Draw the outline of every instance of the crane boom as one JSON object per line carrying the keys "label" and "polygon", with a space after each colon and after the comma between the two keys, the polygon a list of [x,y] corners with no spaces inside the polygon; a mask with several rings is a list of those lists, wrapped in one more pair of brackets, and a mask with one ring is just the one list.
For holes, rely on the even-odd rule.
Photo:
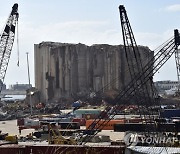
{"label": "crane boom", "polygon": [[13,44],[15,36],[15,31],[16,25],[18,21],[19,14],[18,13],[18,5],[19,4],[15,3],[12,8],[12,10],[9,16],[4,29],[0,37],[0,83],[0,92],[1,92],[4,80],[8,65],[10,57]]}
{"label": "crane boom", "polygon": [[[153,52],[157,53],[142,67],[140,72],[136,74],[132,80],[127,84],[124,90],[120,91],[116,98],[114,100],[114,104],[122,104],[124,100],[129,100],[131,95],[133,94],[136,89],[141,89],[148,81],[152,79],[152,77],[166,62],[178,48],[178,47],[180,44],[180,38],[178,30],[174,30],[174,37],[172,38],[162,45],[155,51]],[[89,140],[99,132],[99,129],[102,129],[110,120],[114,118],[114,116],[117,114],[118,108],[119,110],[118,106],[114,106],[113,111],[111,107],[107,107],[103,112],[110,112],[111,116],[110,116],[100,123],[101,119],[103,118],[102,115],[99,119],[95,119],[92,124],[88,127],[89,130],[93,130],[95,132],[93,136],[87,135],[86,136],[79,144],[84,144],[88,142]],[[122,10],[120,8],[120,14]],[[127,19],[127,15],[125,13],[125,15]],[[121,8],[122,8],[122,6],[118,7]],[[142,79],[143,77],[143,81]]]}
{"label": "crane boom", "polygon": [[[142,55],[141,55],[134,36],[126,11],[124,6],[122,5],[119,6],[120,15],[120,19],[121,23],[122,31],[124,46],[124,50],[128,66],[131,79],[131,80],[138,74],[142,72],[142,69],[145,62],[142,59]],[[140,89],[136,88],[137,86],[135,85],[131,88],[134,88],[134,95],[136,99],[136,102],[140,102],[144,104],[151,104],[152,99],[150,98],[152,97],[151,95],[153,92],[152,88],[151,90],[150,82],[148,82]],[[140,82],[142,83],[144,79],[144,76],[140,76],[142,77],[133,84],[138,84],[138,82]],[[140,94],[144,96],[142,97],[140,95]],[[142,98],[144,99],[142,101],[141,97]],[[151,66],[153,66],[152,64]],[[139,91],[140,90],[142,91]]]}

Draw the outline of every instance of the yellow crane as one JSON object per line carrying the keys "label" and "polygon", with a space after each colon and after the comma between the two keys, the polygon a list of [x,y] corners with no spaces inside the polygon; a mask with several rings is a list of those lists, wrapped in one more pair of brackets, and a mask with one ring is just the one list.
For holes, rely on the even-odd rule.
{"label": "yellow crane", "polygon": [[55,144],[66,145],[64,144],[69,145],[73,145],[77,144],[75,140],[71,137],[67,138],[63,137],[58,129],[58,128],[54,123],[52,124],[48,124],[49,135],[48,140],[49,144]]}

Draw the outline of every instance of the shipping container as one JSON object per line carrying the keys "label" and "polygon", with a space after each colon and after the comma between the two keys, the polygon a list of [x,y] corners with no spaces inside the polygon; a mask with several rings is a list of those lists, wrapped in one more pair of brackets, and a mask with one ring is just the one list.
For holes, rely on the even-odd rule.
{"label": "shipping container", "polygon": [[75,118],[71,121],[73,122],[77,122],[81,125],[79,126],[85,126],[86,123],[86,119],[84,118]]}
{"label": "shipping container", "polygon": [[24,124],[24,118],[20,119],[17,119],[17,126],[23,126]]}
{"label": "shipping container", "polygon": [[24,126],[40,126],[40,124],[39,119],[33,119],[25,118],[24,121]]}
{"label": "shipping container", "polygon": [[59,121],[58,126],[60,126],[60,129],[80,129],[80,124],[77,122],[60,122]]}
{"label": "shipping container", "polygon": [[134,119],[126,119],[126,123],[138,123],[144,121],[142,119],[136,118]]}
{"label": "shipping container", "polygon": [[169,118],[176,117],[180,117],[180,109],[166,109],[164,110],[160,113],[160,116],[163,118]]}
{"label": "shipping container", "polygon": [[94,114],[82,114],[82,118],[87,119],[85,120],[94,119],[98,118],[99,115],[95,114]]}
{"label": "shipping container", "polygon": [[[106,120],[101,120],[97,123],[99,124],[96,124],[95,128],[105,130],[114,130],[114,124],[118,124],[121,123],[122,124],[126,121],[123,119],[119,120],[110,120],[107,124],[107,122],[104,121]],[[87,130],[90,126],[94,121],[95,120],[90,119],[92,120],[86,120],[86,128]]]}
{"label": "shipping container", "polygon": [[101,112],[101,110],[97,109],[77,109],[79,110],[75,110],[74,113],[77,118],[83,118],[84,115],[93,115],[96,116],[94,115],[98,116]]}
{"label": "shipping container", "polygon": [[180,130],[180,126],[179,128],[176,124],[172,123],[156,124],[157,125],[149,123],[148,124],[134,123],[128,123],[122,124],[118,123],[120,124],[114,124],[114,131],[117,132],[124,132],[128,131],[141,132],[150,132],[148,131],[155,132],[179,132]]}
{"label": "shipping container", "polygon": [[30,153],[37,154],[75,154],[113,154],[124,154],[125,148],[125,146],[91,146],[73,145],[27,145],[23,146],[13,145],[6,145],[0,147],[0,154],[32,154]]}

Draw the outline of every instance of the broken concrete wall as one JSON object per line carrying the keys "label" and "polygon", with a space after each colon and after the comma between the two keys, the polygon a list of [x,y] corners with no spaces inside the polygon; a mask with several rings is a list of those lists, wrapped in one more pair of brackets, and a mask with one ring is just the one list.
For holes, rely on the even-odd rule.
{"label": "broken concrete wall", "polygon": [[[72,97],[89,95],[89,93],[94,92],[101,90],[104,92],[108,90],[114,90],[118,91],[122,90],[125,86],[131,79],[127,65],[124,50],[122,45],[111,45],[103,44],[88,46],[81,44],[53,43],[55,42],[44,42],[35,45],[35,85],[37,89],[41,92],[41,100],[45,102],[49,100],[57,100],[61,98],[70,98]],[[152,52],[148,48],[144,47],[139,47],[144,64],[153,56]]]}
{"label": "broken concrete wall", "polygon": [[88,47],[82,44],[76,45],[68,44],[63,45],[63,44],[57,47],[56,47],[51,50],[51,54],[54,60],[51,62],[54,63],[54,67],[51,67],[51,73],[55,78],[54,85],[55,83],[55,88],[54,94],[55,92],[55,98],[66,97],[70,97],[74,95],[74,94],[86,92],[87,86],[87,74],[88,76],[87,69],[87,51],[86,53],[87,48]]}
{"label": "broken concrete wall", "polygon": [[36,86],[39,91],[40,89],[41,97],[41,101],[43,101],[43,102],[48,99],[47,95],[47,91],[48,83],[46,79],[46,72],[49,72],[48,68],[49,60],[48,60],[50,57],[49,47],[45,46],[41,46],[41,44],[37,45],[35,45],[35,51],[36,51],[34,55],[35,63],[35,75],[36,73],[35,78],[35,86]]}

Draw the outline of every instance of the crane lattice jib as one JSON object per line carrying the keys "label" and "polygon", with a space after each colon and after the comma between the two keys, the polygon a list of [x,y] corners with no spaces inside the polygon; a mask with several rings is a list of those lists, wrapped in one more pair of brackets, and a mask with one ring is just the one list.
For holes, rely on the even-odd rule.
{"label": "crane lattice jib", "polygon": [[[120,92],[118,96],[114,99],[114,102],[116,102],[116,104],[120,104],[124,102],[123,101],[125,98],[126,100],[130,98],[129,97],[134,91],[134,85],[138,86],[135,88],[141,88],[146,82],[150,80],[151,76],[155,74],[165,63],[172,55],[177,49],[178,45],[179,46],[180,41],[179,32],[177,37],[171,39],[158,49],[157,52],[153,58],[149,60],[149,61],[143,68],[142,72],[136,76],[135,76],[133,80],[129,82],[129,83],[124,90]],[[79,144],[82,144],[82,141],[84,145],[87,142],[94,136],[111,120],[112,120],[117,113],[119,108],[117,107],[119,106],[114,106],[113,111],[112,108],[106,108],[106,112],[110,112],[111,110],[111,116],[103,121],[103,123],[101,120],[103,118],[97,119],[95,119],[88,129],[90,130],[94,130],[94,132],[95,132],[93,136],[87,135],[86,136]],[[139,82],[137,83],[136,81],[140,79],[143,75],[144,76],[144,80],[143,83]],[[153,69],[152,68],[150,65],[150,64],[154,64]],[[177,35],[177,30],[175,30],[175,35]],[[175,42],[179,41],[178,42],[178,43]],[[100,121],[102,122],[100,123],[99,123]],[[145,73],[145,77],[144,75]]]}
{"label": "crane lattice jib", "polygon": [[[176,67],[177,71],[178,83],[178,93],[180,90],[180,50],[176,50],[175,55]],[[176,42],[177,44],[179,43],[177,42]],[[177,35],[176,34],[176,36],[177,36]]]}
{"label": "crane lattice jib", "polygon": [[0,93],[2,89],[2,84],[4,81],[5,76],[10,57],[13,44],[15,35],[15,31],[16,25],[18,21],[18,15],[19,17],[18,10],[18,5],[17,3],[13,5],[12,10],[10,14],[4,29],[0,37],[0,69]]}
{"label": "crane lattice jib", "polygon": [[[134,92],[135,88],[138,89],[142,88],[142,86],[148,82],[152,77],[166,62],[172,55],[176,50],[177,52],[178,47],[180,44],[180,38],[178,30],[174,30],[174,37],[166,42],[162,45],[155,51],[153,52],[157,53],[148,61],[146,65],[144,65],[141,72],[135,76],[134,77],[126,86],[124,90],[120,91],[119,95],[114,99],[114,104],[119,104],[123,103],[123,100],[127,100],[131,98],[129,96]],[[102,129],[110,120],[114,118],[114,117],[117,113],[118,107],[116,106],[115,105],[112,111],[112,108],[107,107],[104,111],[107,113],[111,111],[111,116],[103,121],[102,123],[101,119],[103,118],[102,115],[99,119],[95,119],[93,122],[87,129],[92,130],[95,132],[93,136],[87,135],[86,136],[79,144],[84,144],[86,143]],[[144,80],[140,82],[139,82],[142,77],[143,77]],[[152,66],[153,64],[153,68]],[[100,122],[101,120],[101,124]]]}
{"label": "crane lattice jib", "polygon": [[178,92],[179,90],[180,76],[180,52],[178,49],[175,53],[176,69],[177,70],[178,84]]}
{"label": "crane lattice jib", "polygon": [[[135,76],[141,72],[144,64],[143,65],[142,59],[140,54],[139,49],[136,43],[135,39],[130,23],[124,6],[120,4],[119,8],[122,31],[124,46],[125,53],[128,66],[131,79],[131,81],[134,77]],[[142,100],[144,104],[146,104],[151,101],[151,95],[153,92],[149,83],[148,81],[141,89],[141,91],[142,92],[139,91],[140,89],[135,88],[136,86],[134,85],[134,93],[133,95],[136,96],[137,101],[141,99],[139,98],[145,98]],[[142,82],[143,82],[144,78],[142,75],[140,79],[135,82]],[[140,93],[142,93],[144,97],[138,97],[138,96]]]}

